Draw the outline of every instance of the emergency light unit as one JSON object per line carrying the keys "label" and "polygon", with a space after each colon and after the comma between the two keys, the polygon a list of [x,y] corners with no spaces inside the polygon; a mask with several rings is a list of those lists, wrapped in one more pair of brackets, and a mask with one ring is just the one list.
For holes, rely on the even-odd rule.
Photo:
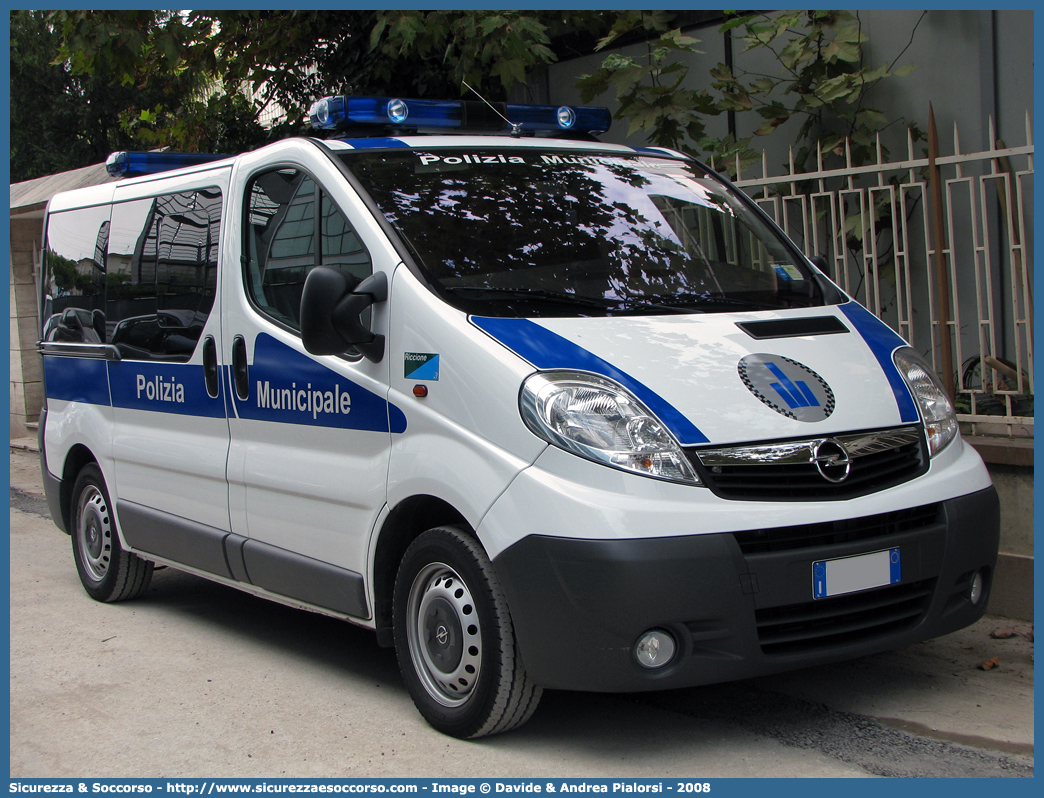
{"label": "emergency light unit", "polygon": [[982,461],[960,438],[952,404],[925,359],[835,285],[754,204],[725,180],[677,151],[600,144],[592,135],[610,127],[606,109],[334,97],[315,103],[310,118],[332,138],[294,138],[228,159],[127,152],[109,159],[112,170],[140,176],[56,195],[48,205],[41,306],[45,401],[40,427],[42,467],[52,518],[71,536],[76,568],[89,595],[103,602],[139,597],[158,563],[376,630],[378,644],[395,647],[405,683],[423,717],[446,734],[476,738],[517,727],[532,715],[543,689],[642,691],[699,685],[862,656],[950,632],[978,620],[987,605],[998,545],[998,500]]}

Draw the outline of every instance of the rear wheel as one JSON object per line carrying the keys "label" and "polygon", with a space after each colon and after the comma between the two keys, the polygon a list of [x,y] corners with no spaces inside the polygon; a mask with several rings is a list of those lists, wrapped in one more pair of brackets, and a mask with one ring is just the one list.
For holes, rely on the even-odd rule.
{"label": "rear wheel", "polygon": [[423,533],[411,544],[401,561],[395,584],[393,607],[395,644],[400,670],[416,706],[428,722],[439,731],[459,738],[473,738],[499,733],[517,727],[530,718],[543,691],[530,682],[518,652],[507,604],[492,566],[479,542],[457,527],[439,527]]}
{"label": "rear wheel", "polygon": [[105,602],[114,602],[138,597],[147,590],[153,571],[153,563],[123,550],[114,524],[112,507],[100,469],[92,463],[83,467],[75,481],[72,496],[72,544],[77,570],[84,588],[94,599]]}

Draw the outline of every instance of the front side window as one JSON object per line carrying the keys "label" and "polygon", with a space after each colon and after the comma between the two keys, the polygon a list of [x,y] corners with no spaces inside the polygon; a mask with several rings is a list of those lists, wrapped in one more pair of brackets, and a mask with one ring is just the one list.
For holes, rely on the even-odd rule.
{"label": "front side window", "polygon": [[824,304],[822,290],[805,263],[732,189],[689,161],[643,155],[554,151],[528,147],[456,150],[358,150],[340,156],[403,238],[432,288],[451,304],[467,312],[485,315],[567,316],[760,310]]}
{"label": "front side window", "polygon": [[299,331],[300,300],[304,281],[309,271],[318,264],[340,269],[350,275],[352,284],[356,284],[372,273],[372,263],[368,252],[343,214],[324,191],[303,171],[292,169],[280,169],[261,174],[250,183],[247,196],[246,252],[245,279],[251,300],[261,312],[290,329]]}

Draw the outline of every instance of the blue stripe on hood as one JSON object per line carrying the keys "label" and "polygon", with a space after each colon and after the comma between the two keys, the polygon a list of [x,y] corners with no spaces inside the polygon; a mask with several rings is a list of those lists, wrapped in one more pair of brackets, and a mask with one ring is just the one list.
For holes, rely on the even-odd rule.
{"label": "blue stripe on hood", "polygon": [[613,380],[628,390],[666,425],[682,445],[688,446],[710,442],[705,435],[671,404],[639,381],[585,349],[528,319],[483,317],[473,316],[471,322],[512,351],[542,370],[561,369],[591,372]]}
{"label": "blue stripe on hood", "polygon": [[854,301],[838,306],[863,338],[880,364],[895,396],[902,422],[914,422],[920,420],[918,409],[907,384],[893,361],[892,356],[896,349],[907,345],[903,339],[869,311]]}

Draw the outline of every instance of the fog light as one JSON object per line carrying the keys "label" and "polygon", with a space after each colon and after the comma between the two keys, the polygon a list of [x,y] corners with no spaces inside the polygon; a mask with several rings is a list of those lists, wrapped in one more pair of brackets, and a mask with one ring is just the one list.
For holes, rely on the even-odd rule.
{"label": "fog light", "polygon": [[969,593],[969,598],[972,604],[974,605],[978,604],[983,595],[984,583],[983,575],[981,571],[976,571],[973,576],[971,582],[971,587]]}
{"label": "fog light", "polygon": [[676,650],[676,645],[672,635],[662,630],[651,630],[641,635],[634,648],[635,658],[642,667],[650,669],[656,669],[664,667],[672,661]]}

